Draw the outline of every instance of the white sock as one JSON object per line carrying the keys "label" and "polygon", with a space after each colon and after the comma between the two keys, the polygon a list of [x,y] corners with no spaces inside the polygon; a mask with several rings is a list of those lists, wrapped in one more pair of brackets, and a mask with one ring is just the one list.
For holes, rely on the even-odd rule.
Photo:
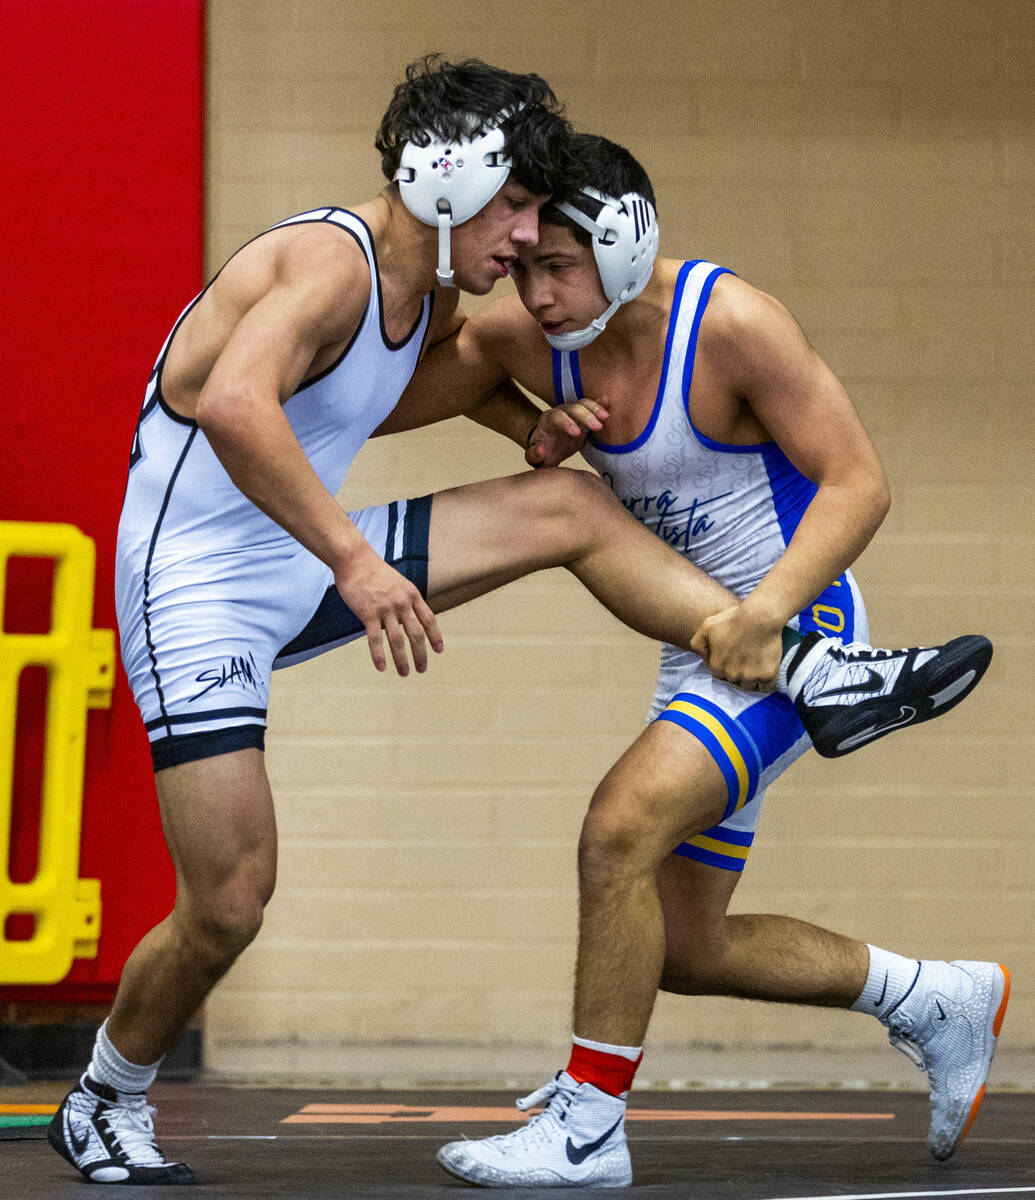
{"label": "white sock", "polygon": [[585,1039],[572,1035],[573,1043],[584,1048],[621,1057],[629,1061],[636,1062],[640,1057],[643,1051],[643,1047],[632,1047],[607,1044]]}
{"label": "white sock", "polygon": [[155,1079],[162,1058],[151,1064],[142,1066],[130,1062],[114,1047],[107,1034],[105,1021],[98,1031],[90,1064],[86,1072],[90,1078],[120,1093],[135,1094],[144,1093]]}
{"label": "white sock", "polygon": [[890,1015],[912,991],[920,972],[921,961],[904,957],[868,944],[869,956],[869,968],[866,983],[860,995],[851,1007],[852,1011],[868,1013],[875,1016],[884,1023]]}

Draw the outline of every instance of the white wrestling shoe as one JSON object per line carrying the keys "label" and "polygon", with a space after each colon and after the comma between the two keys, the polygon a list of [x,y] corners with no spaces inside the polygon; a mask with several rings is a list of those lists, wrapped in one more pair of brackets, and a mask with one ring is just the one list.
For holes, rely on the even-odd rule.
{"label": "white wrestling shoe", "polygon": [[992,658],[992,643],[981,635],[964,635],[941,646],[886,650],[859,643],[843,643],[811,631],[781,666],[777,686],[792,700],[817,752],[825,757],[843,756],[896,730],[940,716],[959,704],[977,686]]}
{"label": "white wrestling shoe", "polygon": [[913,988],[900,1005],[882,1019],[889,1029],[889,1041],[927,1072],[931,1087],[931,1121],[927,1142],[931,1154],[938,1160],[949,1159],[964,1139],[978,1113],[984,1095],[985,1084],[1009,998],[1010,978],[1006,968],[997,963],[969,961],[940,962],[924,960]]}
{"label": "white wrestling shoe", "polygon": [[632,1171],[624,1129],[626,1101],[601,1091],[589,1083],[578,1083],[563,1070],[548,1084],[516,1103],[523,1112],[547,1100],[546,1108],[512,1133],[479,1140],[462,1140],[447,1144],[437,1153],[437,1160],[446,1171],[467,1182],[486,1187],[626,1187],[632,1183]]}
{"label": "white wrestling shoe", "polygon": [[155,1143],[153,1123],[155,1108],[147,1104],[143,1096],[128,1102],[116,1092],[84,1075],[79,1085],[66,1096],[48,1128],[47,1137],[51,1146],[91,1182],[118,1184],[192,1184],[197,1181],[187,1164],[167,1162]]}

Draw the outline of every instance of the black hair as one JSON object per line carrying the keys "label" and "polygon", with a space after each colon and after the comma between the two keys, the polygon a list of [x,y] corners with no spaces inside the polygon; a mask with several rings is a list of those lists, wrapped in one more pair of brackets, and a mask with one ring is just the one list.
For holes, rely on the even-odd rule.
{"label": "black hair", "polygon": [[[657,204],[653,187],[646,171],[634,156],[625,148],[601,136],[583,133],[573,135],[571,146],[580,174],[578,185],[566,195],[555,194],[555,199],[565,200],[595,221],[602,207],[601,202],[582,193],[580,189],[587,186],[616,199],[628,193],[635,193],[647,199],[657,212]],[[590,246],[592,235],[550,203],[541,210],[540,219],[542,223],[569,229],[581,245]]]}
{"label": "black hair", "polygon": [[[538,74],[516,74],[471,58],[457,63],[446,62],[440,54],[430,54],[410,63],[382,119],[374,144],[381,154],[383,175],[392,181],[407,141],[424,147],[433,139],[446,142],[479,136],[488,127],[499,123],[505,137],[505,151],[512,161],[510,178],[537,195],[566,194],[575,188],[579,169],[571,150],[572,130],[552,89]],[[509,113],[501,123],[500,113]]]}

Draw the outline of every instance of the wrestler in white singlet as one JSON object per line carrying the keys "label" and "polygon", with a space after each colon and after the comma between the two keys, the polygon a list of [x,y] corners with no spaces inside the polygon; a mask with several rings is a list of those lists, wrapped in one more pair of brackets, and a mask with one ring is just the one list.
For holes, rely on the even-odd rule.
{"label": "wrestler in white singlet", "polygon": [[[817,488],[789,462],[775,442],[744,446],[718,443],[694,428],[689,401],[698,331],[715,280],[727,270],[706,261],[685,262],[677,277],[657,398],[645,429],[633,442],[612,446],[590,436],[582,452],[630,512],[695,565],[742,598],[754,589],[784,551]],[[677,853],[728,870],[742,871],[753,839],[766,786],[812,745],[790,701],[784,695],[748,693],[714,678],[697,655],[665,644],[650,718],[672,721],[696,736],[710,752],[727,780],[728,804],[723,821],[679,847]],[[844,641],[869,640],[865,608],[851,572],[845,572],[790,624],[802,632],[816,630]],[[555,404],[583,398],[577,352],[552,350]]]}
{"label": "wrestler in white singlet", "polygon": [[[117,543],[116,597],[123,661],[150,739],[155,769],[248,746],[262,746],[271,670],[308,658],[363,634],[363,627],[337,594],[331,570],[254,505],[232,482],[197,424],[174,413],[162,396],[162,373],[172,339],[203,291],[179,318],[162,349],[150,379],[135,433]],[[328,369],[303,383],[284,405],[285,416],[320,480],[332,495],[337,493],[357,452],[391,411],[415,369],[430,320],[433,298],[427,295],[415,325],[401,342],[390,342],[383,324],[379,273],[372,237],[364,221],[344,209],[326,208],[294,216],[274,227],[307,222],[329,222],[357,241],[370,267],[371,293],[362,322],[341,356]],[[430,497],[355,511],[348,515],[375,550],[426,593]]]}

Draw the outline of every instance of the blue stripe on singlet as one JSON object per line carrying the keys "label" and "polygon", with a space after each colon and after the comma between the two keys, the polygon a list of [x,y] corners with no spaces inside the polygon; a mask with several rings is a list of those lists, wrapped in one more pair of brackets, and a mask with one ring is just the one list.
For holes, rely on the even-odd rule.
{"label": "blue stripe on singlet", "polygon": [[569,356],[569,366],[572,377],[572,384],[575,395],[579,398],[584,398],[584,392],[582,384],[579,357],[578,352],[576,351]]}
{"label": "blue stripe on singlet", "polygon": [[737,718],[737,723],[756,747],[762,770],[772,765],[796,743],[804,733],[804,728],[792,703],[785,695],[773,693],[744,711]]}
{"label": "blue stripe on singlet", "polygon": [[554,404],[559,405],[565,403],[562,372],[562,352],[556,349],[552,349],[552,362],[554,397]]}
{"label": "blue stripe on singlet", "polygon": [[266,708],[261,708],[242,706],[235,706],[212,710],[205,710],[193,713],[174,715],[156,718],[145,723],[145,728],[148,732],[166,725],[202,723],[208,721],[248,716],[265,720],[267,713]]}
{"label": "blue stripe on singlet", "polygon": [[674,854],[722,869],[738,872],[743,870],[755,836],[754,831],[743,831],[724,828],[720,825],[704,831],[677,847]]}
{"label": "blue stripe on singlet", "polygon": [[[676,724],[700,740],[710,753],[722,772],[727,785],[728,801],[723,820],[752,799],[757,789],[760,767],[764,765],[755,742],[738,718],[733,718],[718,706],[700,696],[690,693],[678,693],[658,718]],[[731,745],[724,745],[711,726],[712,721],[725,735]]]}

